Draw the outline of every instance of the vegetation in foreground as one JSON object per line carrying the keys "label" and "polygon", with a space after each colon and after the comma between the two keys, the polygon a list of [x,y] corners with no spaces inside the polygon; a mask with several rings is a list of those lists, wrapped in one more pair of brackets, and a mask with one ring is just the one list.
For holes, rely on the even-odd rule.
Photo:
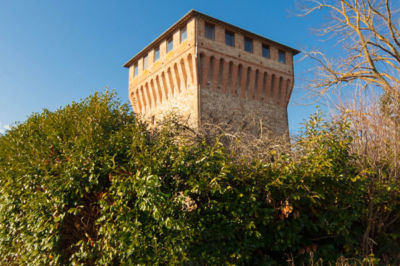
{"label": "vegetation in foreground", "polygon": [[[135,120],[128,106],[120,104],[112,93],[95,95],[54,112],[45,111],[35,114],[0,137],[0,264],[69,264],[183,264],[198,265],[231,264],[272,265],[312,263],[318,259],[333,263],[341,257],[354,258],[361,263],[364,257],[371,263],[399,263],[400,246],[399,195],[399,181],[393,177],[391,158],[380,159],[379,170],[355,150],[358,136],[345,118],[326,123],[318,113],[309,118],[300,137],[293,142],[291,150],[280,147],[261,150],[257,157],[244,157],[224,144],[224,135],[188,134],[188,129],[173,121],[167,122],[156,131],[146,130],[146,125]],[[371,246],[367,253],[361,252],[367,230]],[[379,213],[379,220],[369,220],[371,211]]]}

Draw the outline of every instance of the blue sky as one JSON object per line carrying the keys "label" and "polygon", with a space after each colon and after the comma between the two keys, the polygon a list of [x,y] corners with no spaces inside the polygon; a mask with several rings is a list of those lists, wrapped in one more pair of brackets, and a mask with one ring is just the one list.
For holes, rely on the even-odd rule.
{"label": "blue sky", "polygon": [[[323,23],[323,14],[303,18],[294,16],[295,0],[225,1],[192,0],[178,1],[151,1],[121,0],[117,1],[101,0],[84,1],[24,0],[14,1],[0,0],[0,134],[16,121],[23,121],[34,112],[39,112],[44,108],[53,110],[79,100],[97,91],[102,91],[106,88],[115,89],[123,103],[128,101],[128,71],[122,65],[191,9],[194,9],[300,50],[326,47],[327,43],[321,41],[309,30]],[[295,87],[289,107],[289,125],[292,133],[297,132],[302,122],[315,110],[313,105],[303,105],[310,100],[302,98],[306,92],[302,87],[312,63],[300,60],[302,54],[295,56]]]}

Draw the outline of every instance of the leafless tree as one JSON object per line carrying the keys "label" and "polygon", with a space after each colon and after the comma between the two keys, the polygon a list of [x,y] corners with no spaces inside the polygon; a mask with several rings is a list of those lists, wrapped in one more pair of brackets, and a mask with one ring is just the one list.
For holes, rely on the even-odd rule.
{"label": "leafless tree", "polygon": [[351,84],[353,82],[360,82],[365,87],[373,88],[377,87],[390,94],[398,97],[399,93],[400,75],[400,18],[396,8],[400,3],[394,4],[387,0],[306,0],[301,2],[301,15],[305,16],[317,11],[326,9],[330,12],[330,18],[329,23],[317,31],[322,35],[336,39],[343,49],[341,57],[334,60],[319,52],[313,51],[306,54],[319,63],[319,78],[310,85],[321,93],[331,89]]}
{"label": "leafless tree", "polygon": [[[369,184],[366,192],[368,207],[365,213],[365,230],[361,244],[362,252],[364,256],[374,252],[375,247],[379,242],[376,237],[380,234],[390,232],[400,225],[400,176],[399,153],[400,149],[399,126],[394,120],[384,114],[381,110],[381,104],[379,97],[369,94],[367,98],[363,93],[358,92],[353,98],[342,103],[338,104],[339,111],[335,119],[345,120],[351,123],[353,141],[351,146],[352,154],[357,154],[357,158],[354,162],[360,173],[360,179],[367,179]],[[386,263],[396,261],[395,266],[400,262],[400,253],[396,257],[386,258]]]}
{"label": "leafless tree", "polygon": [[[371,182],[367,192],[368,196],[368,207],[365,220],[366,228],[361,245],[364,256],[373,253],[376,242],[375,236],[379,233],[387,231],[399,224],[400,216],[399,208],[400,168],[399,164],[400,142],[400,18],[399,10],[400,1],[380,0],[304,0],[300,2],[301,16],[307,16],[318,11],[325,10],[329,12],[329,24],[317,31],[322,35],[337,40],[340,56],[332,58],[319,51],[312,51],[305,54],[317,63],[317,76],[308,86],[319,95],[323,95],[331,91],[350,89],[356,92],[360,89],[363,93],[356,93],[353,99],[347,100],[338,104],[339,114],[337,118],[350,121],[353,129],[353,150],[360,158],[356,163],[360,170]],[[400,256],[390,259],[400,263]],[[389,201],[392,206],[398,207],[393,209],[387,208]]]}

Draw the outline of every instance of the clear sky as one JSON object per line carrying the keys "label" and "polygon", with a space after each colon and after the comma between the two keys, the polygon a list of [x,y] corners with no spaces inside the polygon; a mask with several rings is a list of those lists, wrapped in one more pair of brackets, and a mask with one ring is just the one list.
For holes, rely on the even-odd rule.
{"label": "clear sky", "polygon": [[[194,9],[271,39],[300,50],[313,48],[327,45],[316,38],[309,29],[322,25],[322,15],[302,18],[294,16],[295,4],[294,0],[267,0],[251,1],[221,0],[147,1],[125,0],[112,1],[108,0],[73,0],[65,1],[43,0],[0,0],[0,134],[16,121],[24,121],[32,112],[39,112],[44,108],[52,110],[83,98],[97,91],[102,91],[106,88],[115,89],[123,103],[128,101],[128,71],[122,65],[191,9]],[[313,105],[303,105],[306,100],[302,97],[306,92],[301,87],[311,65],[310,62],[300,60],[302,54],[295,56],[295,87],[289,107],[289,125],[292,133],[297,132],[301,123],[315,110]]]}

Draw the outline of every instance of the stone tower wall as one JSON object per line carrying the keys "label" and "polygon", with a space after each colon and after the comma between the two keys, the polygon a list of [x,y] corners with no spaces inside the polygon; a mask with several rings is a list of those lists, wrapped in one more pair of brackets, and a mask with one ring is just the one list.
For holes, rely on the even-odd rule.
{"label": "stone tower wall", "polygon": [[232,30],[235,34],[235,47],[225,45],[225,34],[226,26],[215,25],[215,40],[210,40],[204,37],[204,26],[205,20],[198,18],[197,24],[198,60],[198,68],[200,91],[200,123],[233,123],[233,127],[240,127],[249,122],[248,119],[256,119],[260,125],[267,128],[275,135],[282,135],[288,133],[287,107],[293,86],[293,78],[292,55],[290,51],[286,51],[286,64],[278,63],[278,47],[269,45],[272,58],[268,59],[261,56],[261,40],[253,39],[253,54],[243,50],[243,43],[244,35]]}
{"label": "stone tower wall", "polygon": [[143,69],[143,57],[138,60],[139,74],[134,78],[134,65],[130,66],[129,96],[135,113],[148,122],[153,123],[172,112],[180,115],[187,119],[191,126],[197,127],[199,118],[198,109],[198,99],[197,78],[195,54],[195,20],[193,19],[186,24],[187,35],[187,39],[181,43],[180,38],[180,30],[175,31],[172,35],[174,46],[172,50],[167,53],[167,39],[160,43],[160,59],[154,62],[154,48],[148,54],[148,65],[147,69]]}
{"label": "stone tower wall", "polygon": [[[135,113],[145,120],[154,124],[170,112],[174,112],[182,116],[194,127],[198,127],[207,123],[229,123],[231,128],[241,127],[252,119],[263,127],[267,127],[273,135],[288,135],[288,124],[287,109],[294,82],[293,57],[299,51],[195,11],[191,11],[148,46],[124,65],[129,68],[129,96]],[[205,35],[205,22],[212,26],[214,34],[208,39]],[[252,52],[244,50],[244,41],[246,37],[252,40]],[[226,43],[226,32],[234,33],[234,44]],[[167,52],[167,41],[173,38],[173,49]],[[269,48],[269,56],[263,56],[262,51],[263,45]],[[187,40],[180,40],[181,33],[186,28]],[[155,51],[159,46],[160,52],[160,58],[155,61]],[[279,62],[279,50],[284,56],[285,62]],[[144,57],[148,58],[148,66],[144,69]],[[134,75],[135,66],[138,66],[138,74]]]}

